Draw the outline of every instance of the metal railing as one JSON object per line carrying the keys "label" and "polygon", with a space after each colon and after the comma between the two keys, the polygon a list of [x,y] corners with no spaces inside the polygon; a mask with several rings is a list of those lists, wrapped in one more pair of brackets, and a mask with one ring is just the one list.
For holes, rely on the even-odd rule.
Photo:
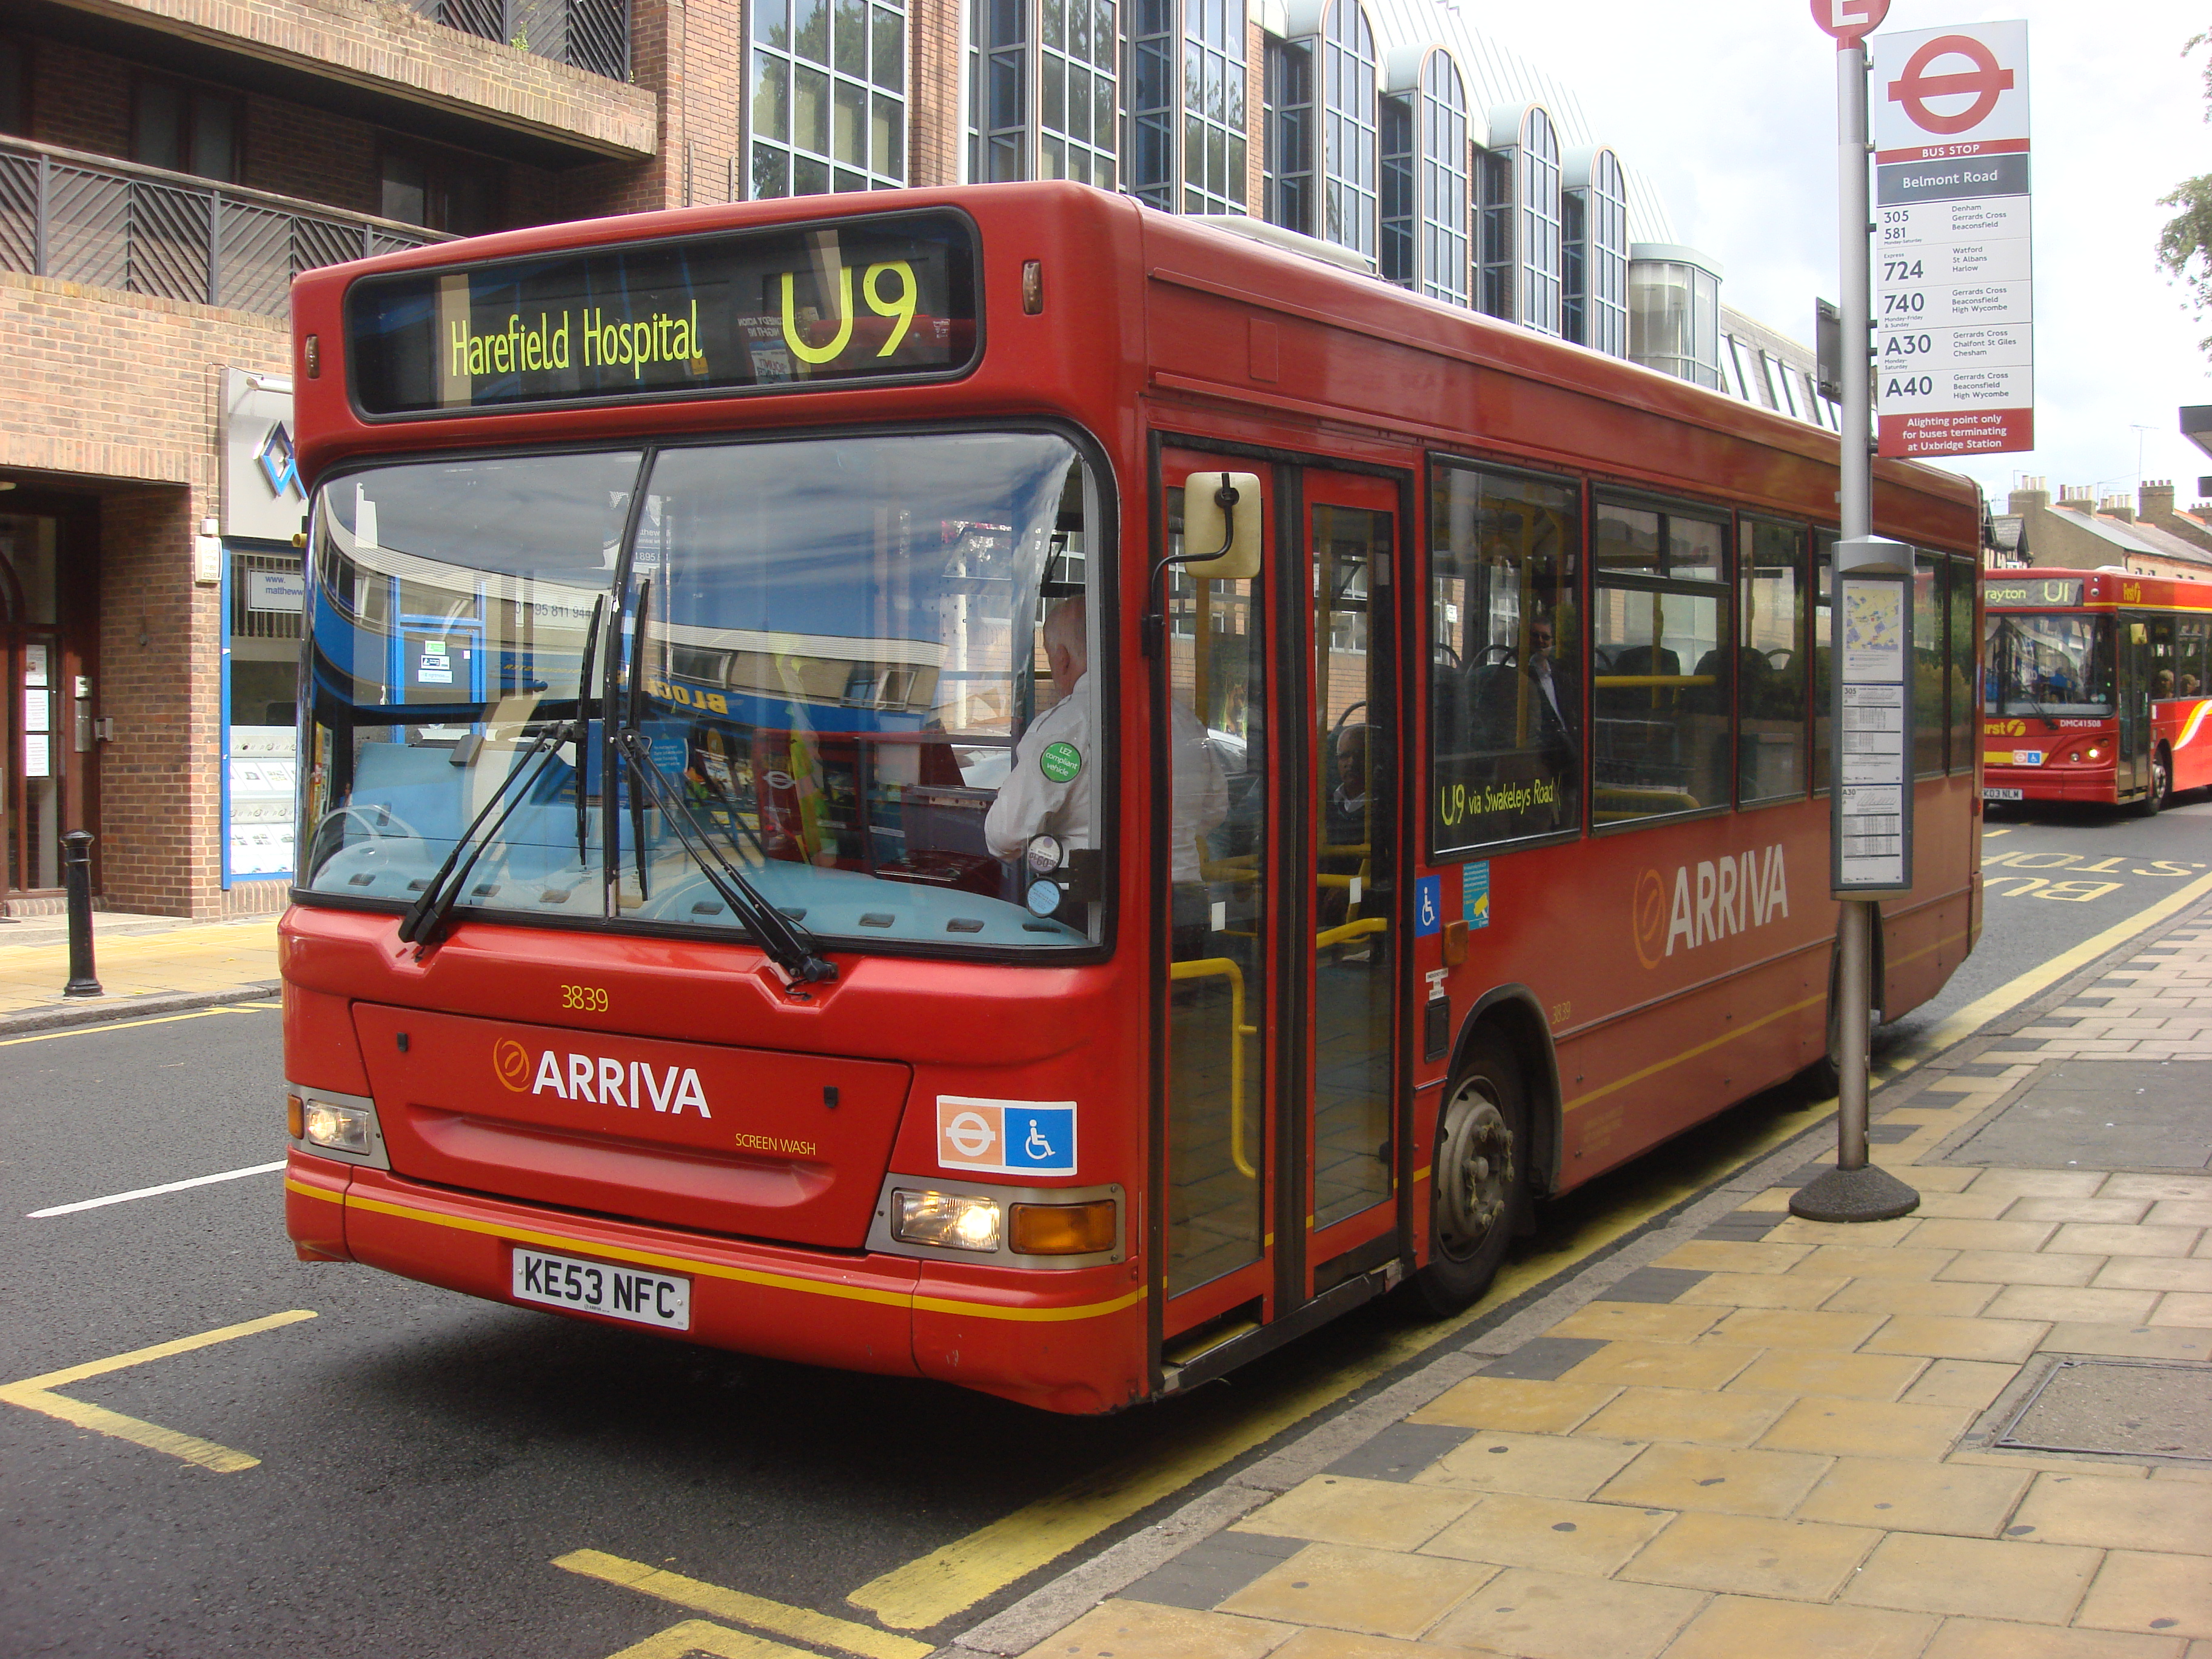
{"label": "metal railing", "polygon": [[485,40],[499,42],[617,81],[629,81],[629,0],[404,0],[410,8],[423,17]]}
{"label": "metal railing", "polygon": [[390,221],[344,213],[302,201],[23,140],[0,138],[0,268],[143,295],[284,316],[293,276],[309,269],[450,239],[442,234]]}

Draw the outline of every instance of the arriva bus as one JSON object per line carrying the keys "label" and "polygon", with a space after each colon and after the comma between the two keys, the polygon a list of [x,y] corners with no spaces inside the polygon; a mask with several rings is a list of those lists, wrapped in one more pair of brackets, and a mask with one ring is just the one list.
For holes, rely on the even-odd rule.
{"label": "arriva bus", "polygon": [[2172,792],[2212,786],[2212,730],[2208,730],[2207,680],[2212,674],[2212,585],[2105,572],[2035,568],[1989,573],[1985,577],[1984,798],[1990,801],[2069,801],[2132,806],[2145,816],[2157,814]]}
{"label": "arriva bus", "polygon": [[[300,866],[283,937],[290,1236],[307,1259],[356,1261],[470,1294],[790,1360],[947,1380],[1061,1412],[1100,1412],[1192,1387],[1409,1279],[1442,1310],[1479,1297],[1533,1207],[1824,1057],[1832,991],[1823,599],[1837,477],[1833,436],[1652,372],[1427,301],[1242,231],[1065,184],[781,200],[516,232],[305,275],[295,288],[300,464],[311,485]],[[1917,888],[1885,908],[1878,1001],[1894,1018],[1941,987],[1977,930],[1976,492],[1931,469],[1880,467],[1877,521],[1922,550]]]}

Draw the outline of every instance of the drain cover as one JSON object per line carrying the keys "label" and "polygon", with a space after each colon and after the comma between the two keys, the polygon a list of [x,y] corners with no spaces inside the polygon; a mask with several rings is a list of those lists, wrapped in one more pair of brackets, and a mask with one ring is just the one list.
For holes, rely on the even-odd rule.
{"label": "drain cover", "polygon": [[2212,1364],[2078,1358],[2055,1363],[2011,1421],[1990,1443],[2002,1448],[2107,1455],[2152,1455],[2212,1461]]}

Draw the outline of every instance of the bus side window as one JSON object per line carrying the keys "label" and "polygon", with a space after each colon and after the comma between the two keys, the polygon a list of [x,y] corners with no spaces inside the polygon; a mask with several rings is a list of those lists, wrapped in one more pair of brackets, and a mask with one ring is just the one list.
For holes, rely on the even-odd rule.
{"label": "bus side window", "polygon": [[1741,653],[1737,758],[1739,799],[1744,804],[1802,796],[1807,785],[1805,711],[1807,693],[1805,565],[1806,534],[1802,528],[1745,519],[1740,531]]}
{"label": "bus side window", "polygon": [[1972,771],[1980,749],[1976,738],[1974,604],[1980,582],[1980,570],[1973,561],[1955,556],[1947,561],[1949,574],[1947,692],[1949,702],[1949,769],[1954,773]]}
{"label": "bus side window", "polygon": [[1438,457],[1431,489],[1431,580],[1429,667],[1431,718],[1431,838],[1438,857],[1505,842],[1579,831],[1583,747],[1582,621],[1577,599],[1582,531],[1578,489],[1567,482],[1488,474]]}
{"label": "bus side window", "polygon": [[1738,661],[1731,640],[1726,525],[1719,521],[1624,504],[1600,503],[1595,524],[1596,591],[1593,603],[1593,821],[1598,824],[1625,823],[1732,805],[1734,793],[1729,738]]}
{"label": "bus side window", "polygon": [[2212,664],[2208,664],[2208,643],[2212,643],[2212,622],[2203,617],[2183,617],[2177,622],[2177,696],[2195,697],[2204,696],[2208,673],[2212,673]]}

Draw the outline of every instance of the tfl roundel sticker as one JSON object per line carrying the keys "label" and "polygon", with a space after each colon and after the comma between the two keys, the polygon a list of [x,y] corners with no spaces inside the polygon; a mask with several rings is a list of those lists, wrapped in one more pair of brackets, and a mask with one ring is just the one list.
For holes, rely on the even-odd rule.
{"label": "tfl roundel sticker", "polygon": [[1081,753],[1074,745],[1066,742],[1056,742],[1046,746],[1039,758],[1040,769],[1048,779],[1056,783],[1065,783],[1072,781],[1079,775],[1083,763]]}

